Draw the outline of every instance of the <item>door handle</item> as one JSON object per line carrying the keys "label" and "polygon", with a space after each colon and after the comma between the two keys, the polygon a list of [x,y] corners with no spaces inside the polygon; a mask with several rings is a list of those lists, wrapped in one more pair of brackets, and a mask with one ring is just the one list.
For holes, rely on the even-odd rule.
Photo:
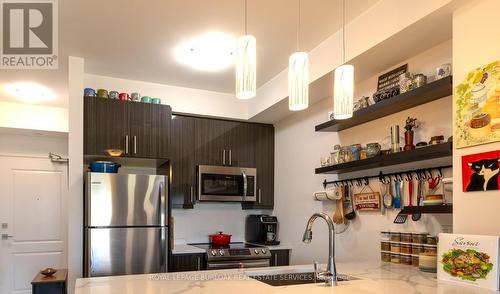
{"label": "door handle", "polygon": [[229,149],[229,166],[232,166],[232,151],[233,150]]}
{"label": "door handle", "polygon": [[134,155],[137,154],[137,136],[133,136],[133,141],[134,151]]}
{"label": "door handle", "polygon": [[193,186],[190,186],[190,198],[191,204],[194,204],[194,190]]}
{"label": "door handle", "polygon": [[201,259],[198,255],[197,260],[197,270],[201,270]]}
{"label": "door handle", "polygon": [[224,148],[223,153],[222,165],[225,165],[226,163],[226,159],[225,161],[226,155],[226,151]]}
{"label": "door handle", "polygon": [[129,154],[129,137],[127,134],[125,137],[125,154]]}
{"label": "door handle", "polygon": [[244,202],[247,195],[248,185],[248,183],[247,176],[245,172],[242,172],[243,180],[243,200]]}
{"label": "door handle", "polygon": [[259,188],[258,191],[258,197],[257,202],[260,203],[261,203],[261,188]]}
{"label": "door handle", "polygon": [[9,238],[13,238],[14,236],[6,234],[2,234],[1,237],[2,240],[8,240]]}

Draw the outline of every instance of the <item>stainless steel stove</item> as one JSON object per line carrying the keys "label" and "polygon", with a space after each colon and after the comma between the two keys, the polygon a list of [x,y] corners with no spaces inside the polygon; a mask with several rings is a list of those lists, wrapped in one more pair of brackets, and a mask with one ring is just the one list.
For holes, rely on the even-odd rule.
{"label": "stainless steel stove", "polygon": [[241,242],[242,243],[231,243],[227,246],[216,246],[207,243],[197,244],[189,244],[206,250],[207,270],[216,269],[245,268],[266,267],[270,266],[271,251],[267,247],[263,246],[245,243]]}

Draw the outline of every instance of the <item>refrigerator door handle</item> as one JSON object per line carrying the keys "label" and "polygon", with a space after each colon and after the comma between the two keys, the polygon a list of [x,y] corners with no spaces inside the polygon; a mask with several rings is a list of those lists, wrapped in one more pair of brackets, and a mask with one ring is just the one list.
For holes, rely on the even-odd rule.
{"label": "refrigerator door handle", "polygon": [[167,257],[168,255],[166,251],[167,251],[167,245],[166,230],[169,228],[162,228],[161,231],[161,244],[160,248],[161,252],[160,256],[161,256],[160,266],[160,270],[163,272],[168,272],[167,267]]}
{"label": "refrigerator door handle", "polygon": [[159,203],[158,207],[159,213],[158,218],[159,216],[159,224],[163,226],[164,225],[166,225],[166,201],[164,193],[163,184],[161,181],[159,184]]}

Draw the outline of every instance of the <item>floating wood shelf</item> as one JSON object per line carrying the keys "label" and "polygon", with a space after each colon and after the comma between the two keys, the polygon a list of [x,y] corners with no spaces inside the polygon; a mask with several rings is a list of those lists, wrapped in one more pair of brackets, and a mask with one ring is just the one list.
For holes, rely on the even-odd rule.
{"label": "floating wood shelf", "polygon": [[452,95],[452,77],[448,76],[402,94],[384,100],[374,104],[366,108],[355,111],[352,118],[344,120],[331,120],[315,126],[315,131],[328,132],[335,132],[347,129],[376,119],[405,110],[414,107],[442,98],[448,96]]}
{"label": "floating wood shelf", "polygon": [[453,205],[451,204],[444,204],[442,205],[438,205],[416,206],[404,206],[402,212],[404,214],[418,214],[416,213],[425,214],[449,214],[453,213]]}
{"label": "floating wood shelf", "polygon": [[396,153],[385,155],[380,155],[375,157],[328,166],[314,169],[316,174],[338,174],[359,171],[396,165],[432,159],[450,157],[450,164],[451,166],[452,146],[451,142],[440,144],[432,145],[408,151],[403,151]]}

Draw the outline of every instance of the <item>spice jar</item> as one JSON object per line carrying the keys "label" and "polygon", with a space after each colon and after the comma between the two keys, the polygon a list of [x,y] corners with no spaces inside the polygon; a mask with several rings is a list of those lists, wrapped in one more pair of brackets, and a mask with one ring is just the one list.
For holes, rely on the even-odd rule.
{"label": "spice jar", "polygon": [[360,144],[353,144],[355,145],[351,145],[351,153],[352,159],[353,161],[358,160],[360,160],[360,156],[361,146]]}
{"label": "spice jar", "polygon": [[412,81],[412,77],[411,73],[407,72],[402,74],[399,76],[399,85],[400,93],[404,93],[410,90],[411,88]]}
{"label": "spice jar", "polygon": [[386,242],[382,241],[381,244],[381,250],[384,251],[391,251],[391,244],[390,242]]}
{"label": "spice jar", "polygon": [[415,74],[412,80],[411,88],[414,89],[422,86],[426,84],[427,84],[427,77],[423,74]]}
{"label": "spice jar", "polygon": [[367,155],[365,147],[364,149],[363,147],[360,151],[360,159],[362,160],[367,158]]}
{"label": "spice jar", "polygon": [[412,252],[412,245],[410,244],[401,244],[400,247],[400,252],[404,254],[411,254]]}
{"label": "spice jar", "polygon": [[417,255],[422,252],[423,252],[423,246],[418,244],[412,244],[412,254]]}
{"label": "spice jar", "polygon": [[435,245],[423,245],[424,253],[435,254],[437,254],[437,246]]}
{"label": "spice jar", "polygon": [[412,256],[408,254],[401,254],[400,256],[400,260],[401,264],[410,265],[412,265]]}
{"label": "spice jar", "polygon": [[339,163],[343,163],[352,161],[352,152],[350,146],[344,146],[343,148],[342,146],[340,150]]}
{"label": "spice jar", "polygon": [[437,245],[438,240],[437,236],[429,236],[431,235],[427,236],[426,244],[427,243],[429,245]]}
{"label": "spice jar", "polygon": [[381,234],[381,240],[384,241],[390,241],[390,232],[386,231],[382,231]]}
{"label": "spice jar", "polygon": [[401,251],[401,245],[398,243],[391,243],[391,248],[390,246],[391,250],[390,251],[394,253],[400,253]]}
{"label": "spice jar", "polygon": [[401,242],[407,243],[411,243],[412,241],[412,234],[410,233],[401,233],[401,237],[400,238]]}
{"label": "spice jar", "polygon": [[334,147],[334,151],[330,153],[330,157],[331,157],[332,164],[337,164],[341,162],[339,162],[340,150],[341,149],[340,145],[336,144]]}
{"label": "spice jar", "polygon": [[419,255],[412,255],[412,265],[415,266],[419,266]]}
{"label": "spice jar", "polygon": [[391,262],[391,253],[385,252],[381,252],[381,260],[384,262]]}
{"label": "spice jar", "polygon": [[400,254],[397,254],[391,253],[391,263],[401,264],[399,263],[401,263]]}
{"label": "spice jar", "polygon": [[390,240],[394,242],[400,242],[401,240],[401,234],[398,232],[391,232],[390,235]]}
{"label": "spice jar", "polygon": [[426,244],[427,242],[427,233],[415,233],[417,234],[412,234],[412,243],[419,244]]}

